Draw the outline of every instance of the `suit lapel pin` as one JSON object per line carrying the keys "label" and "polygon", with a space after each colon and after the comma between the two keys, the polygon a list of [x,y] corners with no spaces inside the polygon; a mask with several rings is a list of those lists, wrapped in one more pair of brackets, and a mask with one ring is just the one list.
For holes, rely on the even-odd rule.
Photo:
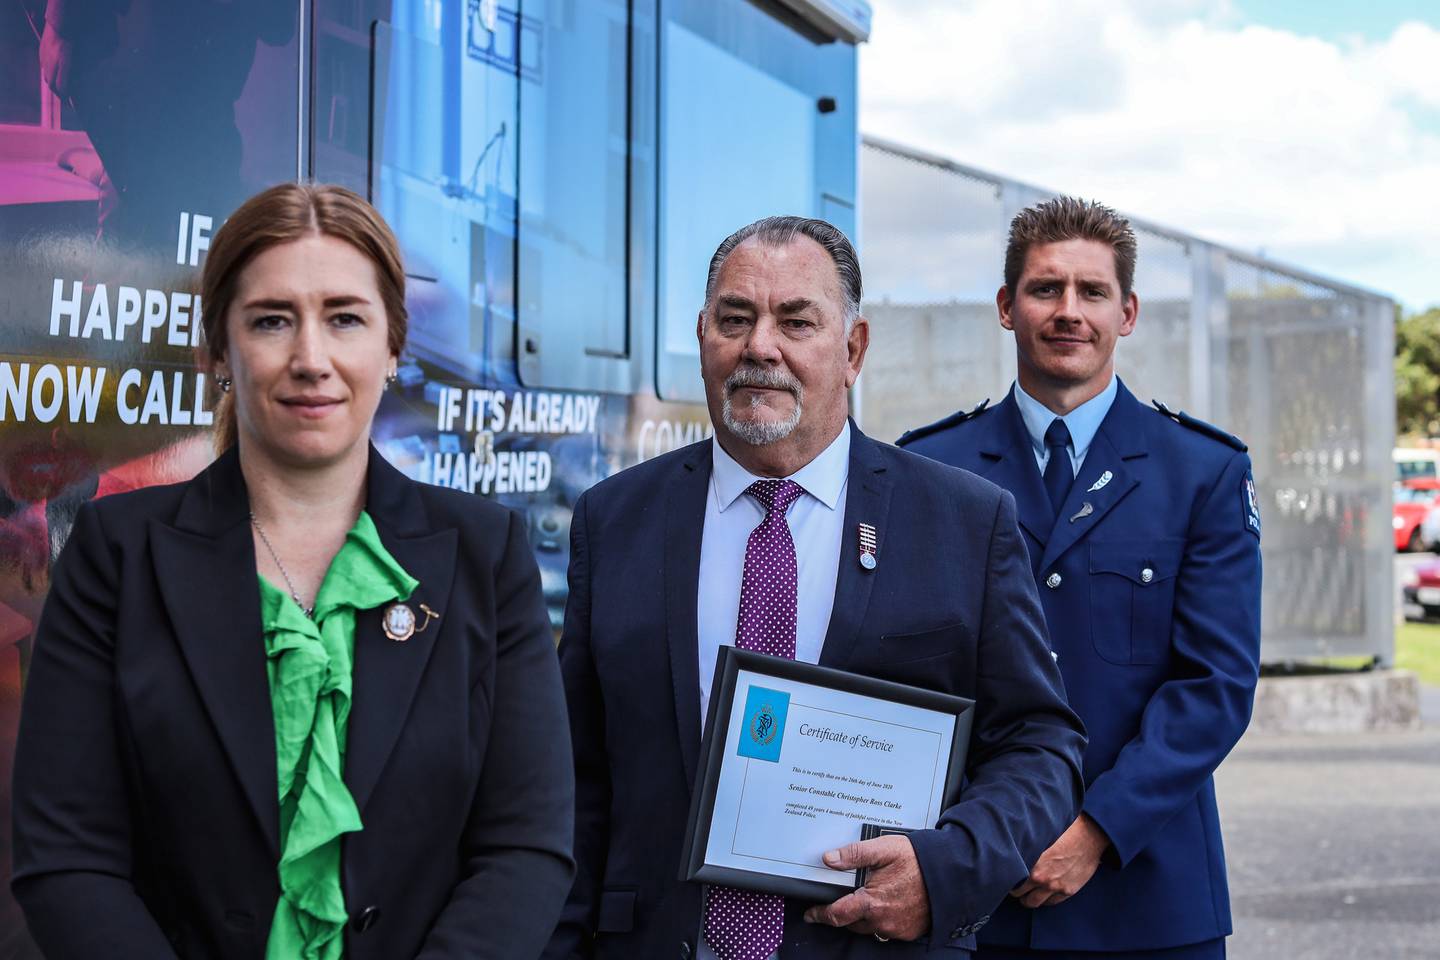
{"label": "suit lapel pin", "polygon": [[1095,492],[1103,488],[1113,479],[1113,473],[1109,470],[1105,470],[1099,478],[1088,488],[1087,492]]}
{"label": "suit lapel pin", "polygon": [[382,627],[387,637],[396,642],[406,642],[416,631],[416,617],[414,612],[406,603],[396,602],[387,606],[382,613]]}
{"label": "suit lapel pin", "polygon": [[1073,523],[1080,519],[1090,516],[1095,511],[1092,505],[1089,501],[1085,501],[1077,512],[1069,518],[1069,522]]}
{"label": "suit lapel pin", "polygon": [[858,526],[859,544],[859,564],[867,571],[874,570],[877,565],[877,531],[873,525],[861,522]]}
{"label": "suit lapel pin", "polygon": [[423,602],[418,605],[426,618],[417,628],[415,612],[404,602],[396,602],[387,606],[382,613],[382,627],[387,637],[396,642],[405,642],[415,634],[425,631],[432,619],[439,619],[440,615]]}

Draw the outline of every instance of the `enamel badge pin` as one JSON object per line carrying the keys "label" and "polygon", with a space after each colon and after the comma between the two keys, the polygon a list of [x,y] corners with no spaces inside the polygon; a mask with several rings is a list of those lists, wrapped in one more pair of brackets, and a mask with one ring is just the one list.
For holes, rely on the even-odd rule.
{"label": "enamel badge pin", "polygon": [[424,621],[417,628],[415,612],[404,602],[395,602],[386,607],[382,613],[382,627],[387,637],[396,642],[405,642],[417,633],[423,632],[428,626],[431,619],[438,619],[440,615],[423,602],[418,605],[425,616]]}
{"label": "enamel badge pin", "polygon": [[1102,474],[1089,488],[1086,492],[1094,492],[1099,490],[1106,486],[1113,478],[1113,474],[1110,470],[1106,470]]}
{"label": "enamel badge pin", "polygon": [[861,522],[858,526],[859,546],[859,564],[867,571],[874,570],[877,565],[877,531],[873,525]]}

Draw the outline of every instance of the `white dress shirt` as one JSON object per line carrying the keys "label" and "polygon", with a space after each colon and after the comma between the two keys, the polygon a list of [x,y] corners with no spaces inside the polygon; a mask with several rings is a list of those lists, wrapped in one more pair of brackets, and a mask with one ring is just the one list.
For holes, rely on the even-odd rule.
{"label": "white dress shirt", "polygon": [[[760,477],[747,472],[712,438],[713,466],[707,497],[700,558],[697,615],[701,722],[703,728],[719,647],[734,646],[745,554],[750,534],[765,516],[764,508],[744,491]],[[822,453],[789,477],[806,491],[791,504],[786,516],[797,553],[797,608],[796,659],[814,664],[819,660],[832,610],[844,532],[845,496],[848,481],[850,430],[848,420],[839,435]],[[717,960],[703,934],[703,919],[697,937],[696,960]],[[769,960],[779,959],[779,950]]]}

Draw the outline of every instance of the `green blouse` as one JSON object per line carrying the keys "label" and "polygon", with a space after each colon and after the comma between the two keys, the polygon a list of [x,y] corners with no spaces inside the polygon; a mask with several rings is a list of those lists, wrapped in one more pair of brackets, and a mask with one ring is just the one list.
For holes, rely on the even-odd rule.
{"label": "green blouse", "polygon": [[275,730],[280,820],[281,856],[278,866],[281,893],[267,943],[266,960],[340,960],[343,954],[343,929],[347,919],[340,870],[341,835],[362,829],[358,810],[343,779],[347,724],[350,711],[355,612],[408,598],[418,583],[384,549],[371,517],[363,511],[333,560],[318,591],[313,620],[307,617],[290,596],[259,576],[262,623]]}

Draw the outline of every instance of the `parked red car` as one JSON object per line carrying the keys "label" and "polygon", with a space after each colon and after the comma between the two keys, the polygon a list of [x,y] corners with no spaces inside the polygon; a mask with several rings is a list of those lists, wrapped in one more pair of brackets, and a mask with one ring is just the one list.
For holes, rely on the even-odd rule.
{"label": "parked red car", "polygon": [[1430,560],[1421,563],[1405,572],[1402,585],[1404,617],[1408,620],[1440,619],[1440,561]]}
{"label": "parked red car", "polygon": [[1414,478],[1394,487],[1393,522],[1396,551],[1418,551],[1423,549],[1419,527],[1427,511],[1440,495],[1440,478]]}

